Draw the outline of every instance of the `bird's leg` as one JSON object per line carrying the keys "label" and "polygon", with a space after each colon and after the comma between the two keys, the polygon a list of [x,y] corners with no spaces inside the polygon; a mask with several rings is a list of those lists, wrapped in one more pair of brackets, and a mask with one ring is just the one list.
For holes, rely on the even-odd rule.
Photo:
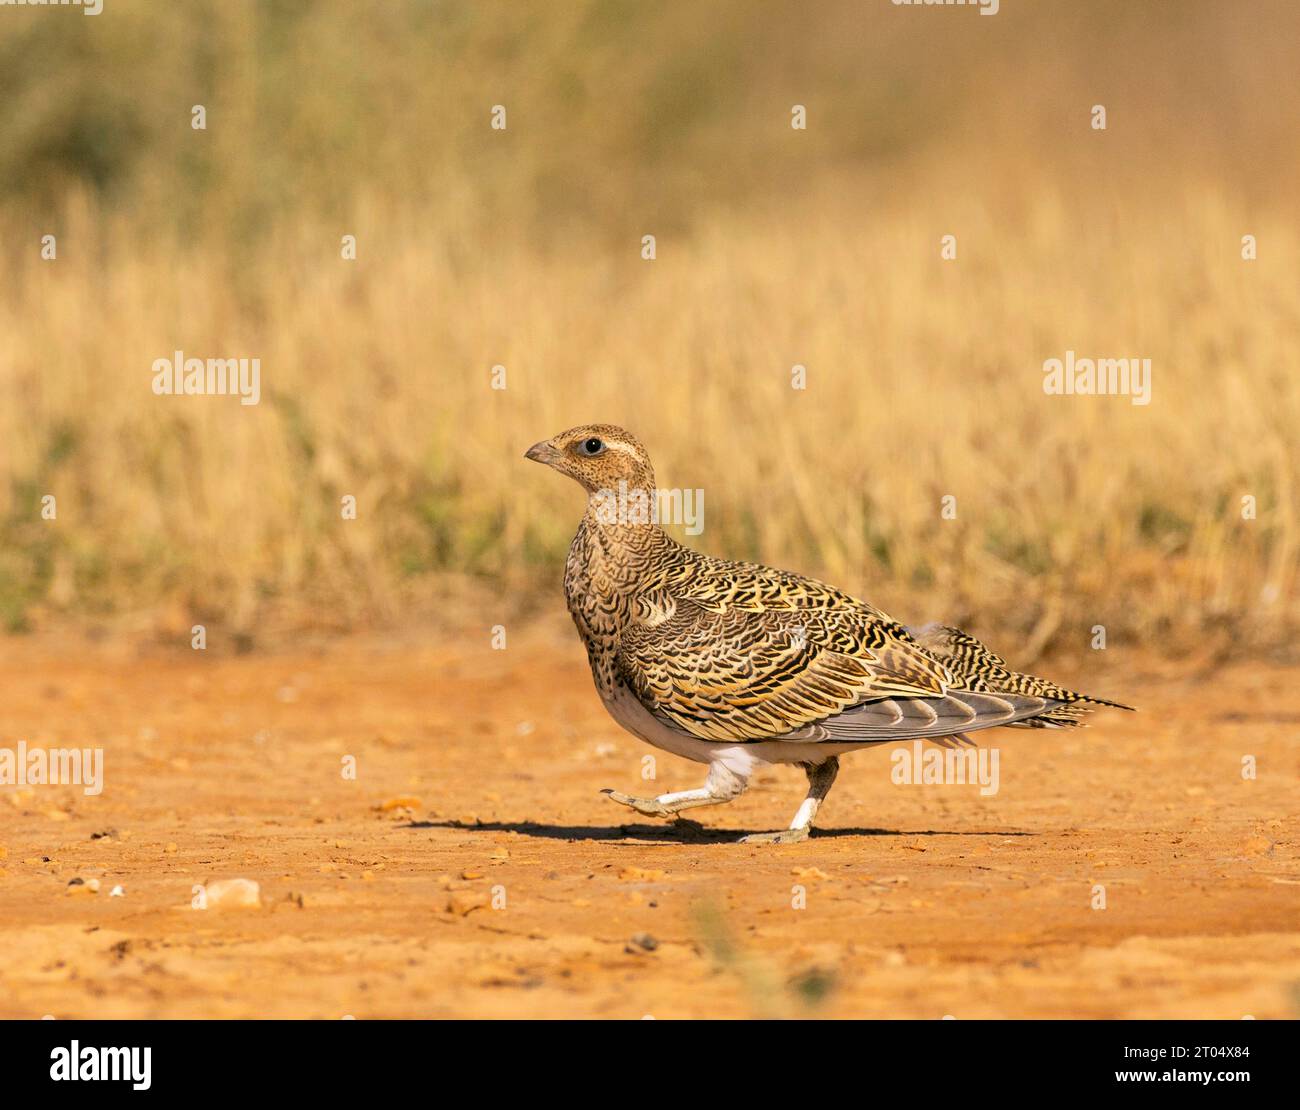
{"label": "bird's leg", "polygon": [[739,796],[747,787],[749,781],[720,762],[713,762],[711,766],[703,788],[662,794],[651,798],[634,797],[608,788],[602,792],[612,800],[633,809],[646,816],[669,817],[685,809],[728,802]]}
{"label": "bird's leg", "polygon": [[796,843],[808,838],[812,824],[822,801],[828,793],[835,780],[839,766],[837,757],[832,757],[819,764],[803,764],[809,783],[809,789],[788,829],[770,833],[752,834],[741,838],[741,843]]}

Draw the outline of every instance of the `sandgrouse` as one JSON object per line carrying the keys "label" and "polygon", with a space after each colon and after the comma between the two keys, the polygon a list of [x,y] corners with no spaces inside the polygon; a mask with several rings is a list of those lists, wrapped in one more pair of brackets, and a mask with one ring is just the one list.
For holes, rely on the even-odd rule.
{"label": "sandgrouse", "polygon": [[592,424],[571,429],[531,447],[525,455],[577,480],[588,493],[586,510],[568,554],[564,582],[567,604],[587,650],[595,684],[608,711],[621,726],[651,745],[709,766],[705,786],[643,799],[607,789],[608,797],[645,815],[667,817],[690,808],[731,801],[742,793],[755,769],[771,763],[798,763],[805,769],[810,787],[788,830],[745,836],[746,841],[785,843],[804,839],[837,774],[839,755],[869,745],[922,738],[947,744],[966,741],[969,732],[996,726],[1055,728],[1077,725],[1090,706],[1128,707],[1073,692],[1040,678],[1013,671],[975,637],[942,624],[909,629],[863,601],[813,579],[757,564],[721,560],[695,552],[674,541],[654,520],[655,479],[647,452],[636,438],[616,425]]}

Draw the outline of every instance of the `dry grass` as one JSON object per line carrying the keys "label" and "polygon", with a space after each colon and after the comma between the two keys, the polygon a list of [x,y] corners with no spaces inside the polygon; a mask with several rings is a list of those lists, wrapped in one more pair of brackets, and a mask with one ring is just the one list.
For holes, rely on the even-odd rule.
{"label": "dry grass", "polygon": [[[253,158],[254,133],[213,135],[227,174],[202,195],[197,227],[178,159],[103,191],[49,177],[49,190],[0,210],[9,292],[0,302],[0,615],[11,629],[116,610],[166,609],[177,627],[199,618],[245,634],[272,611],[314,612],[318,621],[390,620],[429,598],[441,574],[472,574],[521,605],[559,563],[578,514],[578,493],[519,457],[533,440],[589,419],[627,424],[652,448],[662,485],[705,489],[704,549],[820,573],[906,618],[950,617],[1036,648],[1087,641],[1091,627],[1175,649],[1193,641],[1261,648],[1287,642],[1297,629],[1299,324],[1292,166],[1264,126],[1242,129],[1269,173],[1209,170],[1136,150],[1160,130],[1147,114],[1136,139],[1076,131],[1039,157],[1042,112],[1019,127],[1019,146],[988,146],[1017,128],[1017,90],[989,83],[995,125],[951,142],[867,155],[872,144],[900,143],[898,119],[836,154],[834,136],[763,130],[695,117],[669,95],[674,83],[642,59],[643,78],[682,119],[653,141],[626,125],[577,173],[573,118],[595,133],[618,114],[589,88],[600,74],[613,79],[626,44],[579,20],[557,22],[542,39],[589,81],[583,107],[564,117],[542,53],[509,71],[542,136],[527,139],[526,110],[512,117],[513,154],[478,157],[490,134],[407,148],[432,176],[419,196],[404,178],[386,183],[420,117],[408,104],[394,135],[354,140],[380,167],[372,177],[298,198],[246,196],[262,170],[284,181],[302,161]],[[196,356],[261,358],[263,402],[153,396],[150,364],[177,349]],[[1044,396],[1041,363],[1065,353],[1153,359],[1153,402]],[[784,114],[811,56],[786,57],[768,99]],[[738,93],[720,103],[749,121],[769,106],[737,61]],[[236,64],[221,103],[259,119]],[[762,184],[740,179],[746,150],[779,163]],[[316,87],[296,109],[318,123],[334,118]],[[461,82],[446,93],[447,114],[483,99]],[[58,229],[58,262],[36,256],[38,237]],[[915,122],[949,106],[898,98]],[[1184,150],[1215,129],[1202,121],[1166,148]],[[677,134],[690,137],[687,166],[663,152]],[[470,33],[485,64],[509,48]],[[939,235],[958,235],[958,261],[939,260]],[[259,42],[231,4],[224,29]],[[359,236],[358,261],[338,257],[343,233]],[[40,520],[41,495],[58,496],[58,522]],[[659,234],[657,261],[638,257],[644,233]],[[1259,261],[1239,257],[1244,233],[1259,237]],[[633,104],[642,86],[624,75],[618,103]],[[341,520],[340,497],[358,498],[359,520]],[[808,389],[789,387],[793,364],[808,366]],[[508,389],[490,389],[490,367],[507,366]],[[575,207],[566,187],[579,176],[592,182]],[[661,40],[686,41],[677,10]],[[1193,41],[1205,48],[1219,24],[1203,20]],[[942,496],[957,497],[957,520],[940,518]],[[1242,520],[1242,496],[1258,498],[1258,519]],[[546,162],[547,135],[564,141],[556,162]],[[1070,97],[1062,86],[1045,98],[1062,112]],[[347,68],[339,48],[314,64]],[[0,172],[20,156],[0,145]],[[890,102],[879,81],[861,93]]]}
{"label": "dry grass", "polygon": [[[58,264],[28,261],[1,323],[7,405],[0,434],[8,474],[0,507],[15,543],[5,550],[13,607],[34,596],[66,608],[103,601],[143,606],[166,596],[244,626],[267,598],[302,598],[354,615],[396,612],[410,576],[455,568],[515,582],[529,563],[557,563],[576,519],[579,493],[519,458],[531,441],[590,418],[627,423],[654,449],[661,484],[705,489],[705,548],[821,571],[891,607],[897,602],[1029,633],[1083,636],[1093,623],[1152,639],[1229,622],[1275,638],[1294,620],[1300,360],[1293,339],[1300,302],[1286,262],[1300,245],[1288,227],[1259,226],[1267,257],[1247,264],[1237,256],[1238,220],[1215,198],[1199,196],[1134,227],[1126,222],[1085,234],[1065,203],[1039,198],[1022,228],[972,210],[948,217],[962,232],[957,263],[941,262],[929,214],[894,210],[854,222],[852,202],[829,198],[737,222],[721,218],[699,238],[662,241],[656,262],[641,261],[635,240],[620,254],[514,252],[482,259],[429,229],[361,226],[362,259],[343,263],[327,231],[285,245],[243,272],[237,258],[121,248],[109,222],[81,213]],[[152,360],[179,348],[190,354],[262,358],[263,403],[247,409],[231,398],[157,398],[150,390]],[[1153,359],[1152,403],[1043,394],[1041,361],[1066,351]],[[37,519],[41,494],[58,495],[57,524]],[[340,519],[342,495],[358,497],[359,520]],[[792,364],[808,366],[807,390],[790,388]],[[1258,520],[1241,519],[1242,495],[1258,498]],[[507,366],[507,390],[489,387],[494,363]],[[940,518],[943,495],[957,497],[957,520]]]}

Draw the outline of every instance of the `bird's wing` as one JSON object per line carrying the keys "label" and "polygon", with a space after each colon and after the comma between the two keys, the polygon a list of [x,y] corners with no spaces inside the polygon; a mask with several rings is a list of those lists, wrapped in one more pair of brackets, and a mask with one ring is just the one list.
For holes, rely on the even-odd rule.
{"label": "bird's wing", "polygon": [[1044,712],[1020,723],[1024,727],[1066,727],[1079,724],[1092,707],[1101,706],[1132,710],[1130,706],[1072,691],[1040,677],[1011,670],[1005,661],[975,637],[955,627],[933,624],[907,629],[917,643],[945,664],[956,677],[957,685],[966,690],[1004,695],[1013,694],[1046,699],[1050,704]]}
{"label": "bird's wing", "polygon": [[633,602],[633,620],[619,635],[618,662],[624,680],[648,710],[680,730],[703,739],[733,742],[764,739],[814,740],[828,738],[805,731],[867,701],[885,706],[872,719],[893,738],[970,728],[974,713],[948,706],[948,689],[956,680],[944,664],[914,642],[903,627],[878,610],[822,583],[762,566],[701,560],[676,566],[645,585]]}

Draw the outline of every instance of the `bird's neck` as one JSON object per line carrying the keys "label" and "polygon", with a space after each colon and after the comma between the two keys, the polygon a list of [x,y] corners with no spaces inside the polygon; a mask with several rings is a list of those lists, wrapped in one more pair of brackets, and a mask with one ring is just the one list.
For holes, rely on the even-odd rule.
{"label": "bird's neck", "polygon": [[589,501],[579,531],[579,536],[584,537],[591,556],[611,570],[624,567],[633,574],[643,569],[644,561],[674,542],[655,521],[652,502],[647,506],[637,503],[620,506],[616,511],[608,502],[599,503],[594,495]]}
{"label": "bird's neck", "polygon": [[667,536],[658,525],[657,495],[652,475],[630,481],[620,480],[616,486],[589,492],[582,526],[600,538],[606,547],[625,548],[634,552],[656,545]]}
{"label": "bird's neck", "polygon": [[572,546],[566,577],[572,600],[583,596],[593,603],[606,604],[631,596],[661,564],[677,543],[653,521],[652,510],[637,502],[616,506],[592,494]]}

